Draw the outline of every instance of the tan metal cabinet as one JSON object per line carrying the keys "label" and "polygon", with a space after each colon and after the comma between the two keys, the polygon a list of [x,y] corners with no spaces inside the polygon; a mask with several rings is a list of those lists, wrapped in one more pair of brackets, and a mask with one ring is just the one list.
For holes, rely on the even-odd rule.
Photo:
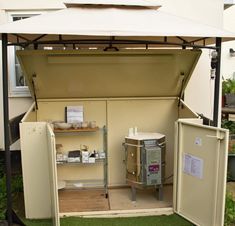
{"label": "tan metal cabinet", "polygon": [[[50,120],[64,120],[64,106],[83,105],[89,119],[96,120],[99,127],[106,126],[108,130],[107,138],[109,186],[115,187],[125,185],[125,167],[123,163],[124,155],[122,144],[129,128],[135,126],[144,132],[158,132],[166,135],[166,175],[174,174],[173,210],[197,225],[206,226],[223,226],[223,218],[227,155],[227,131],[201,125],[202,121],[197,114],[187,106],[181,98],[201,53],[199,50],[161,49],[157,50],[136,50],[115,52],[108,52],[92,51],[86,52],[74,50],[58,51],[22,51],[18,53],[19,60],[26,75],[31,92],[35,98],[35,105],[27,113],[20,126],[21,135],[22,160],[26,214],[26,218],[44,218],[53,217],[55,226],[60,224],[57,185],[57,175],[55,155],[55,135],[46,122]],[[79,172],[74,169],[68,173],[71,177],[79,173],[81,178],[89,177],[89,169]],[[67,144],[71,149],[77,141],[71,140]],[[93,170],[94,177],[99,177],[99,169]],[[98,144],[96,139],[93,143]]]}

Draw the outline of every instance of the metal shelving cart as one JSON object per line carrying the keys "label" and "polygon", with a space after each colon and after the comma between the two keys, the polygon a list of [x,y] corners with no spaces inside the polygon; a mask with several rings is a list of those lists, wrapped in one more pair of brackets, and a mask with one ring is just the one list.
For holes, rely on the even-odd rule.
{"label": "metal shelving cart", "polygon": [[105,197],[108,198],[108,172],[107,168],[108,168],[107,148],[107,130],[106,126],[103,126],[103,128],[95,127],[97,128],[88,128],[68,129],[54,129],[54,132],[55,136],[71,136],[78,135],[82,133],[87,133],[102,132],[103,134],[103,152],[106,154],[101,158],[97,158],[96,157],[95,162],[81,162],[83,161],[75,162],[61,161],[57,161],[57,166],[69,166],[88,165],[99,164],[103,164],[103,184],[105,192]]}

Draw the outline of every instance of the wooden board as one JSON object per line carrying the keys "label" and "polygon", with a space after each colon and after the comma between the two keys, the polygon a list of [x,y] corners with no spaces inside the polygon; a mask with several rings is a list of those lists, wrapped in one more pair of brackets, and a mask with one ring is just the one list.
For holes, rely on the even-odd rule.
{"label": "wooden board", "polygon": [[110,209],[109,204],[109,200],[105,198],[105,195],[104,190],[100,189],[94,190],[95,189],[79,190],[74,190],[70,189],[72,190],[63,190],[59,191],[59,212],[61,213],[74,212],[95,211],[105,211]]}
{"label": "wooden board", "polygon": [[86,127],[88,128],[83,128],[73,129],[75,128],[67,129],[60,129],[58,128],[54,129],[54,132],[57,133],[64,133],[79,132],[94,132],[99,130],[99,127],[92,128]]}

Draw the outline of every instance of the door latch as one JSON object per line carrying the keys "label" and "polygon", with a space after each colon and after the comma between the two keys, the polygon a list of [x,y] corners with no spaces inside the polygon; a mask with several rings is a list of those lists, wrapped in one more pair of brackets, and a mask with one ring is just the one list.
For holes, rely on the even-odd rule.
{"label": "door latch", "polygon": [[215,136],[211,135],[206,135],[207,137],[212,138],[216,138],[216,139],[221,141],[224,140],[225,136],[221,134]]}

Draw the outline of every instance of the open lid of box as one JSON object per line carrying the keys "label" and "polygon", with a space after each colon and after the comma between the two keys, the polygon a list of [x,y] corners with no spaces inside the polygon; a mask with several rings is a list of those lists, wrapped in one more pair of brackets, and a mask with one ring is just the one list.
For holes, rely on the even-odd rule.
{"label": "open lid of box", "polygon": [[32,96],[38,99],[69,98],[91,98],[114,97],[181,97],[201,54],[201,50],[165,49],[157,49],[153,50],[129,50],[113,52],[96,51],[92,50],[84,52],[81,50],[23,50],[16,52],[19,60]]}

